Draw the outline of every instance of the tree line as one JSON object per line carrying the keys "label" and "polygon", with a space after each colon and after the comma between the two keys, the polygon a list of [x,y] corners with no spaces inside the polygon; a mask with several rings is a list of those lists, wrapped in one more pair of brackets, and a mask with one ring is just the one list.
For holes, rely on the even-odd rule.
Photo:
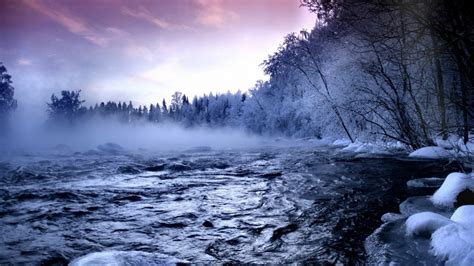
{"label": "tree line", "polygon": [[[81,99],[79,91],[62,91],[60,97],[53,95],[48,105],[49,121],[73,124],[91,117],[115,117],[125,123],[144,121],[156,123],[171,121],[188,126],[205,125],[215,127],[228,126],[244,128],[257,134],[282,135],[301,137],[345,137],[353,141],[357,139],[374,140],[396,140],[412,148],[433,145],[437,138],[447,139],[450,134],[458,134],[467,143],[472,128],[474,111],[474,12],[468,0],[416,0],[301,0],[301,5],[314,13],[317,20],[314,28],[287,35],[278,49],[262,63],[263,70],[271,78],[267,81],[260,81],[247,93],[210,94],[190,99],[181,93],[175,93],[169,105],[165,101],[147,106],[135,106],[130,102],[108,102],[86,107]],[[10,78],[2,67],[2,91],[0,95],[0,107],[2,112],[9,112],[15,108]]]}
{"label": "tree line", "polygon": [[229,126],[239,126],[239,121],[233,121],[233,118],[237,118],[241,116],[243,106],[247,96],[239,92],[232,94],[231,93],[214,95],[210,94],[199,97],[195,97],[191,100],[184,94],[180,92],[175,92],[172,96],[171,101],[168,105],[165,99],[158,103],[145,106],[142,105],[134,106],[132,102],[118,102],[110,101],[106,103],[102,102],[88,107],[84,105],[84,101],[80,97],[80,91],[70,91],[64,90],[59,97],[53,94],[47,106],[48,118],[48,123],[55,125],[76,125],[85,122],[89,119],[100,118],[115,119],[123,123],[139,123],[143,122],[160,123],[165,123],[169,122],[178,123],[188,127],[202,125],[218,127]]}

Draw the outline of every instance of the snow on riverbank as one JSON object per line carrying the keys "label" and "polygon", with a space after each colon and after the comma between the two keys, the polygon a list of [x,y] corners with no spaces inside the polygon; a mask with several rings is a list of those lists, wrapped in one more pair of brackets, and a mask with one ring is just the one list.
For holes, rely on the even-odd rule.
{"label": "snow on riverbank", "polygon": [[[432,196],[409,198],[400,205],[401,214],[389,213],[381,217],[385,223],[368,238],[365,245],[370,261],[376,264],[405,264],[409,263],[434,264],[446,263],[448,265],[473,265],[474,259],[474,174],[450,173]],[[416,183],[417,188],[426,184],[429,188],[439,181],[431,182],[433,178],[425,178],[412,181],[407,183]]]}
{"label": "snow on riverbank", "polygon": [[[450,173],[446,178],[442,185],[434,194],[431,198],[432,201],[435,205],[452,208],[457,202],[457,197],[463,193],[469,193],[465,191],[474,191],[474,180],[472,176],[461,173]],[[470,195],[474,196],[474,194]]]}
{"label": "snow on riverbank", "polygon": [[450,136],[449,140],[436,139],[437,146],[433,146],[425,147],[418,149],[409,154],[409,157],[421,158],[436,159],[456,158],[472,156],[474,155],[474,143],[472,140],[466,143],[463,142],[463,139],[454,136]]}
{"label": "snow on riverbank", "polygon": [[[432,252],[441,259],[447,260],[447,264],[458,265],[471,265],[474,249],[474,205],[463,205],[466,204],[474,204],[474,176],[461,173],[451,173],[431,198],[432,201],[436,206],[452,208],[457,205],[459,206],[449,220],[446,218],[434,213],[429,213],[419,219],[421,223],[435,223],[439,227],[432,231],[431,240]],[[413,231],[422,227],[410,228],[410,220],[416,218],[417,214],[410,217],[407,221],[407,231]]]}
{"label": "snow on riverbank", "polygon": [[436,213],[430,212],[424,212],[415,214],[409,217],[406,222],[406,228],[407,234],[415,236],[426,236],[431,237],[431,241],[432,253],[442,260],[446,260],[448,265],[471,265],[474,252],[474,222],[474,205],[466,205],[458,208],[453,214],[450,219]]}
{"label": "snow on riverbank", "polygon": [[[438,188],[432,196],[422,196],[409,198],[400,205],[400,214],[394,213],[387,213],[380,218],[385,223],[366,240],[366,250],[369,255],[369,262],[377,264],[405,264],[410,263],[433,264],[446,263],[450,265],[474,265],[474,174],[455,173],[449,174],[444,180],[433,176],[409,181],[407,185],[410,189],[429,190]],[[437,146],[423,147],[412,152],[407,156],[411,158],[430,159],[465,159],[474,154],[474,141],[466,144],[457,138],[452,137],[446,141],[437,140]],[[398,143],[379,142],[375,143],[366,143],[358,141],[352,143],[346,140],[336,140],[331,145],[339,147],[341,152],[355,153],[357,158],[362,155],[373,156],[370,154],[391,154],[402,151],[407,151],[408,147]]]}
{"label": "snow on riverbank", "polygon": [[407,149],[399,142],[384,142],[380,141],[374,142],[366,142],[356,141],[352,144],[349,140],[343,139],[338,139],[334,141],[333,140],[332,145],[335,146],[342,147],[341,152],[351,152],[361,154],[389,154],[402,151]]}
{"label": "snow on riverbank", "polygon": [[428,146],[430,147],[425,147],[418,149],[414,151],[409,154],[409,157],[422,158],[428,158],[437,159],[448,158],[454,156],[450,152],[445,149],[441,147],[435,146]]}
{"label": "snow on riverbank", "polygon": [[[460,158],[474,155],[474,141],[471,141],[465,144],[459,136],[452,135],[446,140],[441,139],[439,138],[435,140],[437,146],[431,146],[425,147],[412,151],[409,155],[409,157],[427,159],[441,159]],[[337,139],[331,142],[333,146],[340,147],[342,152],[348,152],[368,154],[389,154],[402,151],[408,151],[410,148],[400,142],[388,141],[384,141],[366,142],[357,140],[353,143],[347,139]]]}
{"label": "snow on riverbank", "polygon": [[460,173],[451,173],[447,177],[439,189],[434,194],[431,199],[434,205],[441,208],[447,208],[452,209],[457,206],[459,206],[449,218],[434,212],[423,212],[414,214],[409,217],[406,222],[406,231],[408,235],[418,236],[423,235],[431,237],[431,252],[449,265],[471,265],[474,252],[474,205],[464,205],[467,204],[474,204],[474,179],[472,175]]}

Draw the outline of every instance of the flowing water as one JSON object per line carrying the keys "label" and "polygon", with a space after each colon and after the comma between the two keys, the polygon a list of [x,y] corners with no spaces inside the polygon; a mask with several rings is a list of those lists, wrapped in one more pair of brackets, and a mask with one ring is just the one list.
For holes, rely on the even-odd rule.
{"label": "flowing water", "polygon": [[409,179],[436,175],[441,176],[452,170],[443,163],[430,161],[410,160],[403,155],[374,158],[355,158],[353,154],[341,153],[336,147],[304,145],[289,147],[270,147],[240,150],[212,150],[204,148],[172,153],[128,152],[72,152],[34,153],[2,157],[0,165],[0,264],[66,264],[79,257],[95,252],[115,250],[137,264],[157,262],[152,255],[166,256],[182,262],[213,263],[286,263],[290,262],[347,263],[360,263],[365,262],[364,239],[381,224],[380,217],[384,212],[397,211],[399,203],[407,197],[405,182]]}

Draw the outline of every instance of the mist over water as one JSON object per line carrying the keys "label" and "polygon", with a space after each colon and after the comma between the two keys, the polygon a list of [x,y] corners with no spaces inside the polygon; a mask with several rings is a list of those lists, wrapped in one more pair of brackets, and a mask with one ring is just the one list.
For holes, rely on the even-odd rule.
{"label": "mist over water", "polygon": [[265,138],[247,133],[243,130],[232,128],[221,128],[215,129],[206,127],[186,128],[180,125],[172,123],[162,123],[158,124],[146,123],[125,124],[115,120],[97,119],[76,126],[68,127],[48,127],[45,123],[19,124],[12,125],[10,134],[4,147],[22,150],[45,150],[58,147],[69,148],[75,151],[82,151],[92,149],[104,143],[115,143],[128,150],[169,151],[181,150],[205,146],[214,149],[230,149],[255,147],[266,143]]}

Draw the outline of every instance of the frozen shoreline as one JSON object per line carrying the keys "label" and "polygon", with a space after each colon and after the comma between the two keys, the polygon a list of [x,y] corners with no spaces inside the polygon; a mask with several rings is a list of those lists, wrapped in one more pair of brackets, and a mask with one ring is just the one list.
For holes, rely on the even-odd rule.
{"label": "frozen shoreline", "polygon": [[[388,213],[381,218],[385,222],[367,238],[365,245],[369,263],[378,264],[394,263],[405,264],[415,262],[425,264],[472,265],[472,258],[474,247],[474,232],[472,228],[474,224],[474,192],[474,179],[471,174],[451,173],[436,192],[432,196],[418,197],[410,197],[400,204],[400,214]],[[408,181],[407,185],[412,188],[433,187],[433,178],[423,178]],[[435,182],[440,183],[436,178]]]}
{"label": "frozen shoreline", "polygon": [[[418,263],[430,265],[446,264],[451,265],[473,265],[474,259],[474,204],[474,175],[453,172],[445,178],[431,177],[418,178],[410,180],[406,184],[408,190],[417,191],[424,191],[430,195],[435,188],[436,190],[432,196],[416,196],[409,197],[399,205],[399,213],[386,213],[381,218],[383,224],[378,228],[366,239],[365,244],[369,264],[402,264]],[[468,163],[474,149],[474,143],[470,142],[465,145],[461,140],[455,141],[449,141],[437,140],[438,146],[424,147],[407,154],[409,158],[425,160],[446,160],[451,162]],[[395,151],[402,151],[403,147],[398,143],[366,143],[358,142],[352,143],[342,140],[335,140],[333,145],[342,147],[341,152],[355,153],[355,158],[366,157],[372,157],[391,154]]]}

